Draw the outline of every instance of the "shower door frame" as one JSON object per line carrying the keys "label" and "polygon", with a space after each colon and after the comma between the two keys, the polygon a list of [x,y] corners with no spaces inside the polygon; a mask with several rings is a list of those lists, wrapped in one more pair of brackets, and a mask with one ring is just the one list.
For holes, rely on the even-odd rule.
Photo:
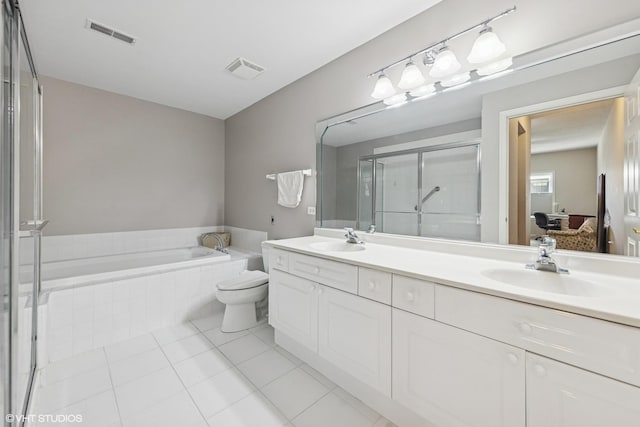
{"label": "shower door frame", "polygon": [[476,169],[477,167],[477,217],[480,218],[481,213],[481,143],[477,139],[470,141],[466,141],[450,142],[409,149],[363,156],[358,157],[357,172],[357,192],[356,229],[361,231],[360,222],[360,214],[361,162],[370,160],[372,161],[371,210],[371,224],[376,225],[377,181],[377,160],[383,158],[395,157],[403,155],[417,154],[417,196],[416,205],[417,225],[416,236],[422,237],[422,208],[421,203],[423,195],[422,181],[423,173],[423,154],[429,152],[473,146],[477,147]]}

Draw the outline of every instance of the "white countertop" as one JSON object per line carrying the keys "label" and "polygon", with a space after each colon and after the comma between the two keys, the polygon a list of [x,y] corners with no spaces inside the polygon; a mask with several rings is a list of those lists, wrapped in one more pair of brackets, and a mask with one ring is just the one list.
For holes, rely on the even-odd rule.
{"label": "white countertop", "polygon": [[[314,249],[311,245],[315,243],[341,241],[334,238],[318,236],[309,236],[300,238],[266,241],[268,246],[361,266],[377,269],[413,277],[455,287],[597,318],[640,328],[640,279],[572,270],[570,274],[571,280],[588,282],[597,286],[598,296],[576,296],[511,285],[485,276],[486,272],[493,269],[518,271],[526,269],[522,263],[400,247],[367,242],[364,250],[351,252],[323,251]],[[557,273],[533,271],[529,273],[537,276],[541,281],[547,279],[552,280]]]}

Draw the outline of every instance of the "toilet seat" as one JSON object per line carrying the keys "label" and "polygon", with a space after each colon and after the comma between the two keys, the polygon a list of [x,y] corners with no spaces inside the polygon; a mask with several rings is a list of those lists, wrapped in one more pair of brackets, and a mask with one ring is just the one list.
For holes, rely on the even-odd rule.
{"label": "toilet seat", "polygon": [[251,289],[268,283],[269,277],[267,273],[258,270],[250,271],[247,270],[241,273],[238,277],[231,279],[222,281],[217,284],[217,289],[223,291],[230,291]]}

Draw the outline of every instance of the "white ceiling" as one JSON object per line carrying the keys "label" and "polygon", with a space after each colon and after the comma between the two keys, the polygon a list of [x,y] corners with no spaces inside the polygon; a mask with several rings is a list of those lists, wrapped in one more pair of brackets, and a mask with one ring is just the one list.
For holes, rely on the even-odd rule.
{"label": "white ceiling", "polygon": [[549,111],[531,116],[531,154],[559,151],[573,150],[597,146],[611,111],[613,100],[605,100],[562,109]]}
{"label": "white ceiling", "polygon": [[[441,0],[404,0],[400,1],[338,0],[309,1],[289,0],[251,1],[190,0],[182,2],[166,0],[22,0],[20,4],[34,57],[40,74],[90,86],[224,119],[436,4]],[[240,80],[223,70],[239,55],[267,68],[262,75],[251,81]],[[132,46],[84,28],[87,18],[137,38],[136,44]]]}

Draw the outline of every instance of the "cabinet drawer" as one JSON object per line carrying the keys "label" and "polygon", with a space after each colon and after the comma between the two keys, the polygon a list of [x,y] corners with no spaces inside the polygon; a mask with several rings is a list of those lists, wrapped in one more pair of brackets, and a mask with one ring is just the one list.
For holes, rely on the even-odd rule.
{"label": "cabinet drawer", "polygon": [[358,272],[356,266],[309,256],[293,253],[289,253],[289,273],[332,287],[356,294],[358,285],[357,278]]}
{"label": "cabinet drawer", "polygon": [[640,387],[640,329],[575,314],[449,287],[436,285],[435,319],[440,321],[561,361],[635,385]]}
{"label": "cabinet drawer", "polygon": [[281,270],[287,272],[289,264],[289,253],[281,250],[272,248],[269,252],[269,268]]}
{"label": "cabinet drawer", "polygon": [[434,292],[435,284],[431,282],[416,279],[398,275],[393,275],[393,289],[392,306],[426,317],[434,319]]}
{"label": "cabinet drawer", "polygon": [[391,273],[384,272],[367,268],[360,267],[358,270],[358,295],[389,305],[391,305],[391,287],[392,277]]}

